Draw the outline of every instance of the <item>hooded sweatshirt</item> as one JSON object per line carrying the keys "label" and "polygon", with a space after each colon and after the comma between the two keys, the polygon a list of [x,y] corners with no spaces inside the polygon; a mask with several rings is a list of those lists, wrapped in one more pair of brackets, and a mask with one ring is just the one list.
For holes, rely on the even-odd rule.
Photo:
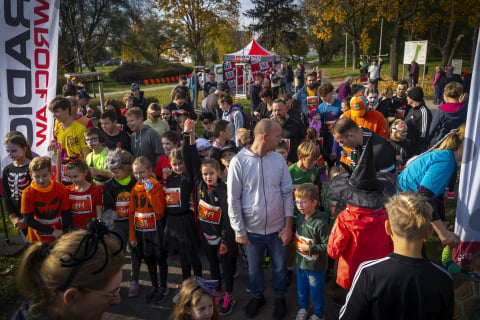
{"label": "hooded sweatshirt", "polygon": [[284,158],[278,153],[271,151],[262,157],[255,154],[248,148],[244,148],[231,160],[227,180],[228,204],[228,213],[230,218],[231,226],[237,237],[247,236],[247,232],[263,235],[267,235],[277,232],[285,226],[285,217],[293,217],[292,180]]}
{"label": "hooded sweatshirt", "polygon": [[152,165],[155,166],[160,156],[164,155],[164,151],[162,146],[161,139],[157,132],[149,126],[145,125],[140,131],[136,132],[132,132],[131,137],[131,150],[134,157],[136,158],[140,156],[143,156],[149,159]]}
{"label": "hooded sweatshirt", "polygon": [[240,147],[239,142],[238,140],[237,142],[236,131],[239,129],[244,127],[244,121],[243,116],[241,111],[243,110],[243,106],[239,104],[235,104],[230,107],[228,111],[224,111],[222,115],[222,120],[225,120],[229,122],[231,130],[231,140],[234,141],[237,147]]}
{"label": "hooded sweatshirt", "polygon": [[340,286],[346,289],[350,288],[356,271],[359,265],[364,261],[382,258],[393,252],[393,243],[390,237],[386,234],[385,227],[385,222],[388,218],[387,213],[385,208],[371,209],[357,207],[347,204],[347,208],[339,214],[335,222],[328,241],[327,251],[329,256],[334,259],[339,259],[338,265],[337,282]]}
{"label": "hooded sweatshirt", "polygon": [[446,103],[440,106],[436,113],[434,114],[429,133],[430,145],[434,145],[453,129],[457,128],[462,124],[466,122],[467,112],[467,107],[464,102],[455,102],[453,103]]}

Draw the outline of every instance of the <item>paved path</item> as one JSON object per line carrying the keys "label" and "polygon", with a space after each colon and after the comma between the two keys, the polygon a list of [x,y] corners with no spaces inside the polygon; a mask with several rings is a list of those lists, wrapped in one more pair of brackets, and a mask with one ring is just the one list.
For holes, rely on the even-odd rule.
{"label": "paved path", "polygon": [[[178,290],[181,279],[181,274],[180,263],[177,259],[168,261],[169,268],[168,281],[168,285],[170,292],[165,301],[159,305],[144,304],[144,295],[149,291],[151,284],[149,280],[148,272],[145,264],[142,264],[140,276],[140,285],[139,296],[132,298],[127,298],[131,266],[129,256],[127,256],[127,262],[123,269],[123,278],[121,290],[122,304],[111,306],[102,319],[107,320],[165,319],[169,319],[174,306],[172,299]],[[235,280],[234,287],[234,296],[237,302],[232,313],[224,318],[234,320],[242,320],[246,318],[244,314],[244,308],[251,296],[246,290],[248,279],[248,274],[242,259],[238,258],[238,265],[239,277]],[[271,287],[271,269],[265,269],[265,275],[266,287],[265,296],[267,302],[255,319],[267,320],[268,319],[273,319],[273,306],[274,296]],[[326,290],[328,297],[325,319],[329,320],[338,319],[339,306],[335,305],[330,298],[338,292],[333,280],[328,283]],[[298,310],[295,276],[294,277],[286,295],[288,313],[285,319],[294,319]],[[208,263],[204,255],[201,255],[204,277],[209,278]]]}

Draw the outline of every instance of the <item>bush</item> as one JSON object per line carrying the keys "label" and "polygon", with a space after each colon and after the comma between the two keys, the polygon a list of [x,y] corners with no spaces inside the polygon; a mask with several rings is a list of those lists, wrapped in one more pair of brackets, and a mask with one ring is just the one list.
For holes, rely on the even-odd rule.
{"label": "bush", "polygon": [[155,66],[143,64],[133,63],[125,63],[111,72],[110,71],[110,76],[113,80],[119,84],[123,83],[142,82],[146,79],[152,79],[170,77],[175,77],[181,74],[188,74],[192,73],[192,68],[184,66],[181,64],[170,64],[159,66]]}

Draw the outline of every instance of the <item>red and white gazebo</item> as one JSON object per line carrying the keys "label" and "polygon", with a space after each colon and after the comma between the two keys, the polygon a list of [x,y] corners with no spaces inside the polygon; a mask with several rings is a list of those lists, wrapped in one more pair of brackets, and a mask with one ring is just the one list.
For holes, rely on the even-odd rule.
{"label": "red and white gazebo", "polygon": [[[235,89],[235,96],[246,96],[249,85],[255,81],[254,73],[259,72],[265,73],[276,63],[280,62],[280,56],[270,52],[254,40],[253,40],[240,50],[232,53],[226,54],[223,57],[224,79],[228,82],[230,87]],[[244,76],[249,80],[244,81]]]}
{"label": "red and white gazebo", "polygon": [[261,62],[265,61],[274,62],[280,62],[280,56],[270,52],[253,39],[249,44],[242,49],[238,51],[233,53],[225,54],[222,61],[230,61],[249,60],[253,63],[254,62]]}

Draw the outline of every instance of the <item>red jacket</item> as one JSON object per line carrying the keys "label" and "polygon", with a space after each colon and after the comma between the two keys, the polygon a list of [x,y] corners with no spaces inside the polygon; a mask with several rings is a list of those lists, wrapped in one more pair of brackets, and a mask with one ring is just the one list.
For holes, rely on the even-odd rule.
{"label": "red jacket", "polygon": [[339,259],[337,275],[337,283],[342,287],[346,289],[350,289],[355,273],[361,262],[385,257],[393,251],[393,243],[390,237],[386,234],[385,227],[385,222],[388,218],[385,208],[375,209],[371,209],[356,207],[347,204],[347,208],[340,213],[335,222],[329,238],[327,249],[328,255],[334,259]]}

